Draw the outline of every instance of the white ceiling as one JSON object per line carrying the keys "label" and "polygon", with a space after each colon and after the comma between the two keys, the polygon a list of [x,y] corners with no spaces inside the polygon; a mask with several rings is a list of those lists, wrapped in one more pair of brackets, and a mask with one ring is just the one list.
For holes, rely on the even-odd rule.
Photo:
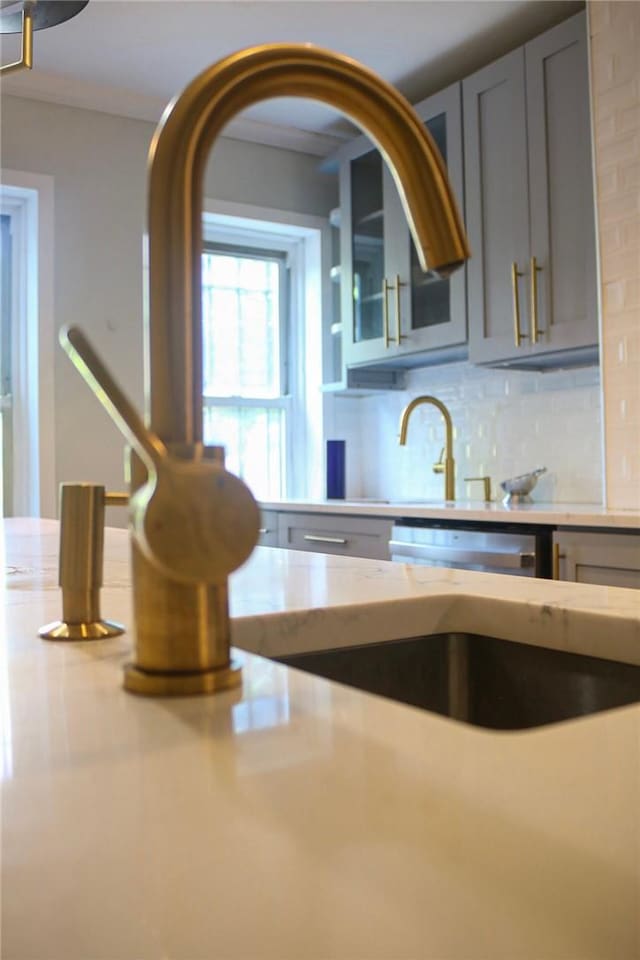
{"label": "white ceiling", "polygon": [[[569,0],[324,0],[92,0],[76,18],[34,35],[34,70],[17,73],[2,80],[2,92],[69,104],[157,121],[165,104],[199,72],[221,57],[243,47],[264,42],[313,42],[358,59],[381,74],[415,102],[504,53],[584,6]],[[249,109],[227,132],[233,136],[284,145],[324,155],[354,129],[329,108],[303,99],[270,100]],[[3,37],[0,49],[3,63],[13,59],[18,52],[17,37]]]}

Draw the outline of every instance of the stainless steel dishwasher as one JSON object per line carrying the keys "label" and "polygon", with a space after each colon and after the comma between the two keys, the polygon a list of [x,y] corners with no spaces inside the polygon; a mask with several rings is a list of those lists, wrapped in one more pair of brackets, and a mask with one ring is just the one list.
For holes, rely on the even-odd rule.
{"label": "stainless steel dishwasher", "polygon": [[394,525],[389,546],[391,560],[408,563],[534,577],[536,573],[536,537],[533,533],[488,531],[477,529],[454,529],[430,526],[416,526],[402,523]]}

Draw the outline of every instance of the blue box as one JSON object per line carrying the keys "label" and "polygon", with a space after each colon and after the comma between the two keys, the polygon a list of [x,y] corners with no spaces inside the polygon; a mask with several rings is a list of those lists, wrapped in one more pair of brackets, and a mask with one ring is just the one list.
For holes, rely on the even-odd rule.
{"label": "blue box", "polygon": [[326,468],[326,499],[345,499],[346,477],[345,464],[346,442],[343,440],[328,440],[327,445]]}

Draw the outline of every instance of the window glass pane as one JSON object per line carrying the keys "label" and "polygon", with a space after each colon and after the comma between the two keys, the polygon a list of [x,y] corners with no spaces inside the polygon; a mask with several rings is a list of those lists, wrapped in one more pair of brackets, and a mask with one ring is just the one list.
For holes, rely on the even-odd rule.
{"label": "window glass pane", "polygon": [[204,358],[203,387],[205,396],[275,398],[282,395],[280,346],[280,276],[281,264],[278,259],[264,259],[209,251],[203,254],[203,354]]}
{"label": "window glass pane", "polygon": [[285,451],[284,434],[285,414],[283,410],[263,407],[219,406],[207,404],[204,410],[204,443],[209,444],[219,444],[225,447],[227,469],[243,478],[257,498],[265,500],[283,497],[285,493]]}

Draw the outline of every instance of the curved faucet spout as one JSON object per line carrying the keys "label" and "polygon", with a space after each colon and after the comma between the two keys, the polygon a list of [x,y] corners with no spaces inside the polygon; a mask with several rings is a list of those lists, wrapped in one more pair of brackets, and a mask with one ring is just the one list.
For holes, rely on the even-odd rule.
{"label": "curved faucet spout", "polygon": [[366,132],[381,151],[396,181],[423,268],[447,275],[469,257],[466,237],[441,157],[422,121],[397,91],[366,68],[351,59],[311,45],[274,44],[249,48],[227,57],[200,74],[167,108],[152,142],[149,158],[148,232],[149,236],[148,398],[151,427],[164,442],[198,443],[202,440],[201,225],[204,175],[211,146],[223,128],[239,111],[259,101],[278,96],[302,96],[322,101],[344,112]]}
{"label": "curved faucet spout", "polygon": [[419,406],[425,404],[434,405],[440,412],[445,422],[445,432],[444,465],[440,462],[434,466],[434,472],[444,472],[445,486],[445,500],[450,501],[455,501],[455,463],[453,455],[453,425],[450,413],[445,404],[434,396],[424,395],[415,398],[409,402],[402,412],[399,427],[399,445],[406,445],[408,425],[412,413]]}

